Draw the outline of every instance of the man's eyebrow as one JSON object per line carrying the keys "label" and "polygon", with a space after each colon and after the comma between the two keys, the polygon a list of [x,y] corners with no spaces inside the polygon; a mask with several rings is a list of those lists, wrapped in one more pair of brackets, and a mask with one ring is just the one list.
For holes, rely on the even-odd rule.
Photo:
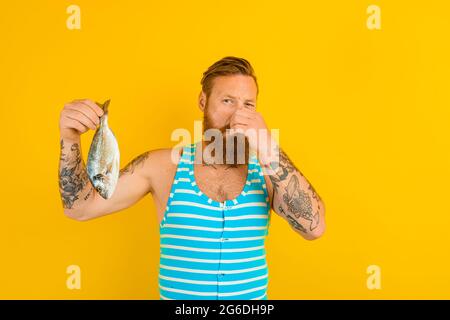
{"label": "man's eyebrow", "polygon": [[[229,94],[225,94],[222,96],[227,97],[229,97],[235,99],[237,98]],[[246,101],[254,102],[254,100],[252,99],[246,99]]]}

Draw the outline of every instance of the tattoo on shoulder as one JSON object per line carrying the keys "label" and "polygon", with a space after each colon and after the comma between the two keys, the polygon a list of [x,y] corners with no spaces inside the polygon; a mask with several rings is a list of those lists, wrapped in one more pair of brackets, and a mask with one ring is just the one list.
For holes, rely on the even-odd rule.
{"label": "tattoo on shoulder", "polygon": [[150,151],[146,151],[148,152],[145,152],[135,158],[122,169],[120,170],[119,174],[120,176],[124,174],[132,174],[136,168],[137,167],[141,164],[144,163],[147,158],[148,158]]}

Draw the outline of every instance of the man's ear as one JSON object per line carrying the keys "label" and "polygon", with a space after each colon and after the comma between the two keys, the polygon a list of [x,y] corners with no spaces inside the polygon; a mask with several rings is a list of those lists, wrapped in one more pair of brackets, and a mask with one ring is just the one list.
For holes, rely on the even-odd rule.
{"label": "man's ear", "polygon": [[204,112],[206,105],[206,95],[202,90],[199,95],[198,104],[201,111]]}

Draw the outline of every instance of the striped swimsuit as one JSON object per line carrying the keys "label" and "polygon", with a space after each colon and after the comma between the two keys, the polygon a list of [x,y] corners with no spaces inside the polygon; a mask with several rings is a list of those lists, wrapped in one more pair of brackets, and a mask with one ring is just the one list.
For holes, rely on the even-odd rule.
{"label": "striped swimsuit", "polygon": [[250,154],[246,184],[241,193],[235,199],[219,202],[211,199],[201,191],[196,183],[194,173],[194,164],[196,144],[192,143],[183,147],[183,152],[178,165],[160,228],[160,257],[159,280],[160,299],[173,299],[196,300],[200,299],[215,300],[231,299],[240,300],[260,299],[267,300],[268,270],[266,259],[265,242],[270,222],[270,204],[262,170],[254,153]]}

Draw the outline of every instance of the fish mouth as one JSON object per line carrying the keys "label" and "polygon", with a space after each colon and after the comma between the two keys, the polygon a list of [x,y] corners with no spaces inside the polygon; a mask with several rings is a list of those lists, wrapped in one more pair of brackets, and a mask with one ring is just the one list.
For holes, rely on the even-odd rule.
{"label": "fish mouth", "polygon": [[93,177],[93,184],[96,191],[105,199],[109,198],[108,197],[108,193],[105,184],[106,177],[102,174],[98,174],[94,176]]}
{"label": "fish mouth", "polygon": [[99,173],[92,177],[93,183],[93,185],[95,189],[104,199],[108,199],[111,195],[109,184],[110,184],[109,180],[110,180],[109,176],[105,175],[106,174]]}
{"label": "fish mouth", "polygon": [[109,197],[109,195],[107,191],[102,187],[104,186],[96,186],[95,189],[104,199],[108,199]]}

